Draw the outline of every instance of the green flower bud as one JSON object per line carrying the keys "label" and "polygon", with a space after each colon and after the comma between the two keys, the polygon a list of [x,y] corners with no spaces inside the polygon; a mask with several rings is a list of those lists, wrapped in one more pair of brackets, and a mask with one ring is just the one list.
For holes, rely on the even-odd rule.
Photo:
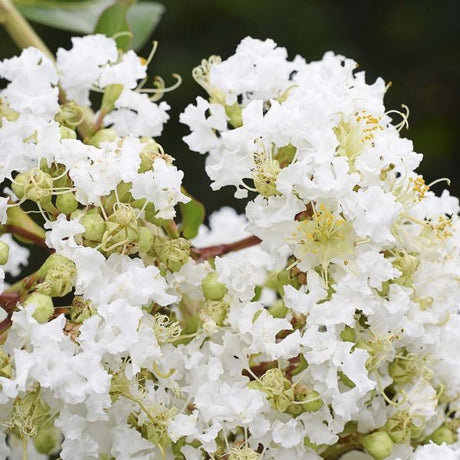
{"label": "green flower bud", "polygon": [[0,265],[3,265],[7,263],[9,256],[9,248],[8,244],[3,241],[0,240]]}
{"label": "green flower bud", "polygon": [[443,425],[437,429],[430,435],[429,440],[433,441],[436,444],[440,445],[443,443],[450,444],[454,444],[452,443],[456,442],[456,437],[454,433],[447,427]]}
{"label": "green flower bud", "polygon": [[64,126],[60,126],[60,129],[61,139],[76,139],[77,137],[77,136],[76,132],[72,129],[68,127]]}
{"label": "green flower bud", "polygon": [[53,180],[49,173],[44,172],[37,168],[35,168],[28,172],[19,174],[15,179],[15,182],[23,185],[22,190],[18,189],[18,191],[22,196],[17,195],[19,199],[23,197],[35,202],[41,202],[46,199],[50,199],[52,195],[53,185]]}
{"label": "green flower bud", "polygon": [[66,214],[70,214],[76,210],[78,206],[78,202],[72,192],[68,192],[57,195],[56,202],[56,206],[58,210],[62,213]]}
{"label": "green flower bud", "polygon": [[363,437],[362,441],[362,445],[367,452],[376,460],[382,460],[389,456],[393,449],[393,442],[388,434],[384,431],[377,431]]}
{"label": "green flower bud", "polygon": [[152,246],[154,237],[149,229],[145,227],[140,227],[138,231],[138,236],[139,252],[147,253],[150,249]]}
{"label": "green flower bud", "polygon": [[61,431],[57,428],[51,425],[43,427],[40,427],[36,436],[34,439],[34,443],[36,450],[40,453],[50,456],[56,453],[60,447],[62,436]]}
{"label": "green flower bud", "polygon": [[117,137],[116,131],[110,128],[106,128],[108,129],[103,129],[99,130],[96,134],[89,139],[88,144],[96,147],[100,147],[102,143],[116,141]]}
{"label": "green flower bud", "polygon": [[105,87],[103,96],[102,100],[101,111],[107,113],[111,111],[115,108],[115,104],[121,94],[123,90],[123,85],[119,84],[111,84]]}
{"label": "green flower bud", "polygon": [[106,230],[106,223],[102,217],[98,214],[94,213],[88,213],[82,218],[81,223],[85,228],[85,232],[83,234],[84,238],[91,241],[101,241]]}
{"label": "green flower bud", "polygon": [[54,312],[54,307],[53,302],[50,296],[38,292],[34,292],[28,297],[24,303],[25,306],[32,304],[36,306],[35,311],[32,316],[36,319],[37,322],[42,324],[47,322],[52,316]]}
{"label": "green flower bud", "polygon": [[201,285],[203,293],[206,299],[211,300],[218,300],[222,299],[227,292],[226,286],[222,283],[218,281],[218,274],[215,272],[211,272],[202,280]]}
{"label": "green flower bud", "polygon": [[285,305],[282,299],[278,299],[274,304],[274,305],[269,308],[268,311],[274,318],[285,318],[285,317],[289,310],[288,309]]}
{"label": "green flower bud", "polygon": [[95,309],[91,300],[87,300],[80,296],[75,296],[70,307],[70,321],[73,323],[79,324],[92,316],[96,313],[96,309]]}
{"label": "green flower bud", "polygon": [[182,266],[186,263],[189,258],[191,242],[183,238],[179,238],[170,240],[166,239],[154,238],[153,248],[159,259],[165,266],[168,269],[173,272],[179,271]]}
{"label": "green flower bud", "polygon": [[17,175],[16,176],[12,182],[11,187],[16,196],[20,199],[24,199],[24,188],[27,180],[27,176],[25,173],[21,173]]}

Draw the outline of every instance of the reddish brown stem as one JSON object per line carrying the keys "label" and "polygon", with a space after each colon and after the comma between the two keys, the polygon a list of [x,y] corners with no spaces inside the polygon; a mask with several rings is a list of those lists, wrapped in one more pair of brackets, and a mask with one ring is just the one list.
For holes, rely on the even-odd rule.
{"label": "reddish brown stem", "polygon": [[[11,293],[5,292],[0,295],[0,306],[6,311],[8,316],[5,320],[0,323],[0,336],[10,327],[12,323],[11,321],[11,317],[16,306],[21,297],[19,293]],[[1,339],[0,342],[1,344]]]}
{"label": "reddish brown stem", "polygon": [[106,110],[102,109],[99,112],[98,116],[92,128],[92,132],[94,133],[98,132],[101,128],[106,114],[107,114]]}
{"label": "reddish brown stem", "polygon": [[17,235],[31,241],[39,246],[48,249],[51,253],[55,250],[48,248],[43,238],[21,227],[16,226],[12,225],[7,225],[5,229],[9,233],[14,234],[12,235]]}
{"label": "reddish brown stem", "polygon": [[253,235],[233,243],[206,247],[202,248],[196,248],[192,247],[191,250],[192,257],[199,263],[211,258],[229,253],[230,252],[236,251],[247,248],[253,246],[258,245],[261,241],[258,237]]}

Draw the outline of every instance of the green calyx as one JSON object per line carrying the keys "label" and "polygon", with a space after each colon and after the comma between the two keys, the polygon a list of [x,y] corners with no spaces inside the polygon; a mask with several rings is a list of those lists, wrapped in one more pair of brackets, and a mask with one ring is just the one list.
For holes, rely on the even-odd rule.
{"label": "green calyx", "polygon": [[165,268],[173,272],[177,272],[189,259],[190,253],[191,242],[183,238],[170,239],[160,238],[154,238],[152,248],[159,260]]}
{"label": "green calyx", "polygon": [[63,256],[56,254],[52,254],[43,265],[38,272],[38,275],[43,278],[41,282],[36,285],[36,292],[53,297],[62,297],[69,293],[72,290],[77,272],[75,263]]}
{"label": "green calyx", "polygon": [[34,292],[28,297],[24,303],[24,306],[33,305],[37,306],[32,316],[37,322],[42,324],[47,322],[52,316],[54,312],[54,307],[52,299],[49,295],[46,295],[38,292]]}
{"label": "green calyx", "polygon": [[12,188],[14,192],[19,199],[27,199],[39,203],[51,198],[53,190],[53,180],[51,175],[37,168],[35,168],[30,171],[18,174],[12,183]]}
{"label": "green calyx", "polygon": [[270,369],[258,380],[252,381],[248,384],[249,388],[256,389],[265,393],[268,401],[273,408],[281,412],[285,412],[294,400],[295,397],[294,393],[294,389],[290,381],[285,378],[281,370],[277,368]]}
{"label": "green calyx", "polygon": [[80,296],[75,296],[70,307],[70,321],[73,323],[79,324],[92,316],[97,312],[93,305],[93,302]]}
{"label": "green calyx", "polygon": [[8,244],[3,241],[0,241],[0,265],[3,265],[7,263],[9,256],[9,248]]}
{"label": "green calyx", "polygon": [[211,300],[220,300],[224,297],[227,292],[226,286],[222,283],[218,281],[218,274],[215,272],[211,272],[202,280],[201,285],[203,293],[206,299]]}
{"label": "green calyx", "polygon": [[363,447],[366,451],[370,455],[377,460],[382,460],[389,456],[393,449],[393,442],[387,432],[379,430],[373,433],[367,435],[362,438],[361,442]]}

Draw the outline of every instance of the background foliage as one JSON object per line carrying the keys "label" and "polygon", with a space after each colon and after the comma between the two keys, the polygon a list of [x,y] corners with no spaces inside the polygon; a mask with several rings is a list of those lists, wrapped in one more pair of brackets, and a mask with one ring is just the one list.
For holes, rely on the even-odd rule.
{"label": "background foliage", "polygon": [[[458,144],[460,60],[459,50],[460,32],[458,21],[460,14],[460,3],[454,0],[443,0],[436,2],[429,0],[406,0],[382,2],[318,0],[163,0],[165,11],[151,38],[161,42],[151,69],[152,74],[163,76],[167,83],[174,83],[171,73],[180,73],[184,81],[180,88],[166,95],[165,99],[172,107],[171,118],[160,141],[167,152],[176,157],[176,164],[185,171],[185,184],[191,193],[204,202],[209,212],[225,204],[233,205],[242,210],[245,203],[233,199],[232,189],[211,193],[208,179],[204,171],[204,157],[189,152],[181,139],[187,132],[187,128],[178,122],[179,113],[203,91],[191,78],[191,69],[210,54],[219,54],[224,58],[233,53],[240,40],[247,35],[259,38],[273,38],[279,45],[287,48],[291,58],[297,53],[309,60],[319,59],[325,51],[331,50],[356,60],[366,72],[369,82],[380,76],[393,83],[386,97],[387,109],[398,109],[402,103],[408,105],[411,111],[409,130],[401,133],[414,141],[416,151],[426,155],[421,169],[428,183],[436,178],[448,176],[452,179],[451,192],[460,197],[459,142]],[[67,32],[40,25],[35,28],[53,52],[59,46],[70,47],[70,37],[76,32]],[[9,57],[17,53],[17,49],[2,29],[0,35],[0,58]],[[147,57],[149,50],[149,45],[142,47],[140,54]],[[436,185],[438,192],[445,184]]]}

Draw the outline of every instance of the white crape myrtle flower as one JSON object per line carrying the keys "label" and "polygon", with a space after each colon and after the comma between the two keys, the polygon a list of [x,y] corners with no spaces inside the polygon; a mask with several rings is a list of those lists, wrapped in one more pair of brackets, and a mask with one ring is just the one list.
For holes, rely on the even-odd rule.
{"label": "white crape myrtle flower", "polygon": [[157,136],[161,135],[164,125],[169,119],[168,111],[170,106],[164,101],[159,104],[152,102],[147,95],[125,88],[115,103],[115,109],[106,116],[104,122],[106,126],[111,126],[119,135],[123,136],[131,134],[137,136]]}
{"label": "white crape myrtle flower", "polygon": [[10,59],[6,59],[0,62],[0,77],[10,81],[6,88],[0,92],[0,97],[10,105],[11,109],[23,113],[28,113],[51,120],[59,109],[58,100],[58,76],[55,67],[49,58],[36,48],[28,48],[23,51],[19,57],[14,57]]}
{"label": "white crape myrtle flower", "polygon": [[61,83],[69,98],[80,104],[89,105],[89,91],[93,85],[97,85],[106,65],[111,63],[115,63],[118,57],[115,41],[101,34],[83,37],[76,37],[72,38],[72,49],[70,50],[59,48],[57,52],[57,66],[59,70],[60,79]]}

